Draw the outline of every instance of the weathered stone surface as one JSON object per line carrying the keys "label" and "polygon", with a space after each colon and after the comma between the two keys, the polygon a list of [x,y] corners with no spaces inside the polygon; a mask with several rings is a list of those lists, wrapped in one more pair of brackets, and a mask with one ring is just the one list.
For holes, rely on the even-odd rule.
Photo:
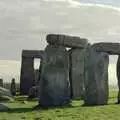
{"label": "weathered stone surface", "polygon": [[28,94],[29,90],[33,85],[34,77],[34,73],[33,62],[33,58],[24,58],[23,56],[22,61],[21,75],[20,82],[20,93],[23,94]]}
{"label": "weathered stone surface", "polygon": [[43,51],[33,50],[23,50],[22,53],[22,58],[21,69],[20,84],[20,93],[23,94],[28,94],[30,87],[31,89],[34,84],[34,80],[35,78],[34,74],[35,76],[34,71],[34,58],[40,58],[42,60],[44,56],[44,52]]}
{"label": "weathered stone surface", "polygon": [[117,72],[118,84],[119,91],[118,94],[118,102],[120,105],[120,56],[118,57],[117,66]]}
{"label": "weathered stone surface", "polygon": [[94,46],[91,47],[90,46],[86,52],[85,61],[85,97],[84,99],[85,105],[102,105],[107,104],[108,98],[108,70],[109,58],[107,53],[100,52],[96,52]]}
{"label": "weathered stone surface", "polygon": [[39,94],[39,92],[40,86],[32,86],[34,87],[30,88],[28,96],[28,100],[35,98],[38,98]]}
{"label": "weathered stone surface", "polygon": [[15,79],[13,77],[11,84],[11,93],[14,97],[16,94],[16,86]]}
{"label": "weathered stone surface", "polygon": [[71,83],[72,89],[72,98],[75,99],[79,99],[83,98],[84,94],[84,59],[85,49],[80,49],[76,48],[78,49],[71,49],[70,56],[70,67],[71,65],[70,72]]}
{"label": "weathered stone surface", "polygon": [[69,81],[69,57],[68,53],[64,47],[58,46],[49,45],[45,50],[45,57],[42,64],[41,76],[40,83],[40,90],[39,99],[40,97],[39,105],[44,107],[57,106],[68,104],[70,99],[70,94],[69,86],[70,88]]}
{"label": "weathered stone surface", "polygon": [[40,73],[38,69],[34,70],[34,86],[38,85],[39,83],[39,75]]}
{"label": "weathered stone surface", "polygon": [[95,49],[99,52],[107,52],[108,54],[115,55],[120,55],[120,43],[108,43],[110,42],[106,43],[108,42],[104,43],[106,42],[100,42],[102,43],[98,43],[94,44]]}
{"label": "weathered stone surface", "polygon": [[46,40],[47,38],[47,42],[50,44],[55,45],[56,44],[57,45],[61,45],[67,47],[79,48],[83,48],[87,45],[88,41],[88,40],[83,38],[71,36],[61,35],[57,34],[59,35],[55,34],[48,34]]}
{"label": "weathered stone surface", "polygon": [[0,87],[3,87],[3,79],[1,77],[0,82]]}
{"label": "weathered stone surface", "polygon": [[38,50],[24,50],[22,51],[22,55],[23,57],[32,58],[38,58],[43,59],[44,55],[44,51],[40,50],[42,51]]}
{"label": "weathered stone surface", "polygon": [[0,103],[0,109],[1,113],[3,111],[8,111],[9,110],[8,105],[4,103]]}

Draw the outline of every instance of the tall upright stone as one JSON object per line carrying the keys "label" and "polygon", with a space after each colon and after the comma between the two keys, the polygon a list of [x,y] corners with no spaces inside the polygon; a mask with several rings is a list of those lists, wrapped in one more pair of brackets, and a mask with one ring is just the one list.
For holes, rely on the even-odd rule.
{"label": "tall upright stone", "polygon": [[57,106],[65,105],[69,103],[70,99],[70,94],[69,86],[70,88],[69,81],[69,57],[68,53],[65,48],[65,47],[60,46],[48,45],[45,50],[45,54],[44,59],[42,65],[41,73],[40,86],[40,92],[39,96],[40,100],[39,101],[39,105],[44,107]]}
{"label": "tall upright stone", "polygon": [[35,86],[38,85],[39,81],[39,73],[40,75],[39,69],[35,69],[37,70],[34,70],[34,81],[33,85]]}
{"label": "tall upright stone", "polygon": [[120,104],[120,56],[118,57],[117,66],[117,73],[118,85],[119,90],[118,93],[118,104]]}
{"label": "tall upright stone", "polygon": [[14,97],[16,94],[16,86],[15,79],[13,77],[11,84],[11,93]]}
{"label": "tall upright stone", "polygon": [[72,88],[71,87],[72,96],[70,96],[74,99],[82,99],[84,96],[84,59],[85,49],[81,49],[75,48],[77,49],[71,49],[70,52],[70,80],[71,86]]}
{"label": "tall upright stone", "polygon": [[90,45],[86,52],[85,61],[85,97],[84,99],[85,105],[103,105],[107,104],[108,100],[108,70],[109,58],[107,53],[101,52],[96,52],[96,47],[95,49],[94,44],[91,48]]}
{"label": "tall upright stone", "polygon": [[29,93],[29,89],[33,86],[34,76],[34,71],[33,62],[33,58],[28,58],[23,56],[22,59],[22,65],[21,72],[21,76],[20,80],[21,78],[20,86],[20,90],[21,94],[28,94]]}
{"label": "tall upright stone", "polygon": [[22,58],[21,69],[20,84],[20,93],[24,95],[28,95],[30,87],[31,88],[32,88],[35,82],[34,66],[34,58],[38,58],[42,60],[44,56],[44,51],[34,50],[23,50],[22,53]]}
{"label": "tall upright stone", "polygon": [[101,52],[105,52],[109,54],[110,55],[119,55],[119,57],[117,63],[117,70],[118,84],[119,91],[118,94],[118,102],[120,105],[120,43],[114,43],[106,42],[102,43],[103,42],[94,44],[94,46],[96,49],[96,51]]}

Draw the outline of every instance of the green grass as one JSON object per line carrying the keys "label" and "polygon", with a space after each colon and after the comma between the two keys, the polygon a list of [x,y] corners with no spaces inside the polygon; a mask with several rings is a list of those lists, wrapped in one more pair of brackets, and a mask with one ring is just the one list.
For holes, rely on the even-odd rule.
{"label": "green grass", "polygon": [[114,90],[110,90],[110,93],[109,104],[104,106],[88,107],[83,107],[83,101],[72,101],[72,106],[67,107],[53,108],[45,109],[33,110],[33,106],[34,107],[39,103],[36,101],[31,101],[25,104],[24,101],[23,103],[24,98],[16,97],[15,99],[17,100],[13,103],[9,103],[9,108],[10,106],[11,110],[7,112],[1,112],[0,115],[0,120],[74,120],[72,119],[77,120],[120,120],[120,105],[115,104],[117,101],[117,92]]}

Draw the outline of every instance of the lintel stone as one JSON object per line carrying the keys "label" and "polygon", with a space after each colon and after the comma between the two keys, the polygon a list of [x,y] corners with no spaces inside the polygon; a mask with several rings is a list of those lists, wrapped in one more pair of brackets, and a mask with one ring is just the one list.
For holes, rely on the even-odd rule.
{"label": "lintel stone", "polygon": [[116,43],[106,42],[99,42],[101,43],[97,43],[93,44],[93,46],[96,50],[98,52],[105,52],[111,55],[120,55],[120,43]]}
{"label": "lintel stone", "polygon": [[48,34],[47,37],[48,38],[46,38],[48,43],[54,45],[54,44],[59,45],[66,47],[79,48],[84,48],[86,45],[87,47],[88,41],[87,39],[74,36],[70,36],[64,35],[60,34],[62,35],[58,34]]}
{"label": "lintel stone", "polygon": [[22,53],[22,57],[33,58],[38,58],[43,59],[44,53],[44,51],[40,50],[23,50]]}

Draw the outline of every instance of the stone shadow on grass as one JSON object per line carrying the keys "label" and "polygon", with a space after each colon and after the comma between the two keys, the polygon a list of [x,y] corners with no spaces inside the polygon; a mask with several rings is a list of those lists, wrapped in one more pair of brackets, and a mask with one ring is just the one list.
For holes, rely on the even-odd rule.
{"label": "stone shadow on grass", "polygon": [[62,106],[50,107],[46,107],[36,106],[32,108],[12,108],[6,111],[2,111],[4,112],[11,113],[24,113],[36,111],[48,111],[50,109],[64,109],[73,108],[82,107],[80,106],[75,106],[70,105],[66,106]]}
{"label": "stone shadow on grass", "polygon": [[27,100],[28,97],[26,96],[19,96],[15,97],[15,100],[18,101],[22,101]]}
{"label": "stone shadow on grass", "polygon": [[73,108],[77,108],[81,107],[81,105],[79,106],[66,105],[64,106],[55,106],[45,107],[37,105],[38,106],[36,106],[32,109],[36,110],[45,111],[55,109],[66,109]]}
{"label": "stone shadow on grass", "polygon": [[7,111],[5,112],[10,113],[25,113],[34,111],[34,109],[32,108],[12,108]]}

